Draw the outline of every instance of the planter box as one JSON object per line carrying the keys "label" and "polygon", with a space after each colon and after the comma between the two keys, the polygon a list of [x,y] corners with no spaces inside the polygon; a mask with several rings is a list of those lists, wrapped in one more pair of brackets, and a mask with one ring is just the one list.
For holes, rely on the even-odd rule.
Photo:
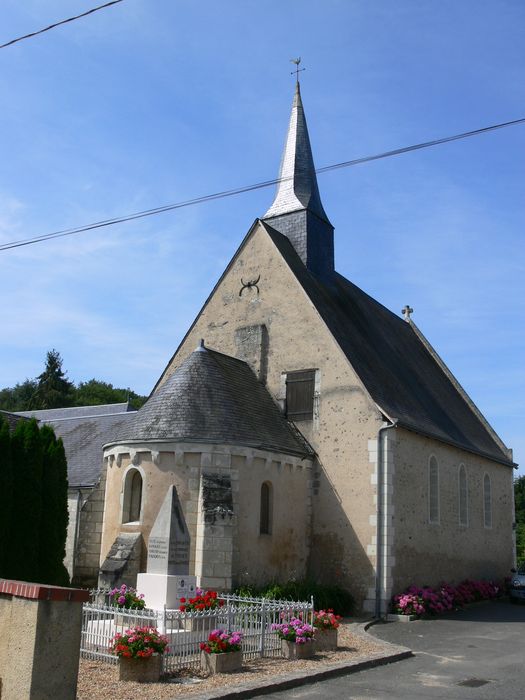
{"label": "planter box", "polygon": [[148,658],[131,658],[119,657],[119,680],[124,681],[147,682],[159,682],[162,666],[162,655],[154,655]]}
{"label": "planter box", "polygon": [[201,651],[201,667],[203,671],[206,671],[212,674],[233,672],[241,669],[242,665],[242,651],[236,651],[238,652],[233,652],[214,654],[209,654]]}
{"label": "planter box", "polygon": [[194,632],[205,633],[206,638],[210,632],[218,627],[217,614],[212,614],[214,615],[191,618],[182,619],[184,629],[189,632]]}
{"label": "planter box", "polygon": [[315,649],[315,643],[313,640],[303,644],[298,644],[285,640],[281,640],[281,648],[283,657],[289,660],[296,660],[310,658],[313,656]]}
{"label": "planter box", "polygon": [[338,629],[330,629],[324,630],[316,629],[315,634],[315,645],[316,651],[331,651],[337,649],[338,639]]}
{"label": "planter box", "polygon": [[[114,624],[116,628],[124,630],[137,625],[141,626],[145,625],[152,624],[152,621],[139,615],[135,616],[134,614],[134,610],[125,608],[123,611],[115,612],[113,619]],[[119,610],[121,609],[117,608],[115,609]]]}
{"label": "planter box", "polygon": [[394,622],[401,622],[406,623],[414,621],[419,619],[419,616],[414,615],[387,614],[387,621]]}

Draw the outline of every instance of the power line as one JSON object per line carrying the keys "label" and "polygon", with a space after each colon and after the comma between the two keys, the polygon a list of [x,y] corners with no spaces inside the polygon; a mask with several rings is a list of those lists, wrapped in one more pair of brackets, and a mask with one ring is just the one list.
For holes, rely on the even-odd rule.
{"label": "power line", "polygon": [[450,136],[444,137],[430,141],[381,153],[377,155],[347,161],[317,169],[316,172],[321,173],[328,171],[360,164],[418,150],[482,134],[507,127],[525,123],[525,118],[522,118],[505,122]]}
{"label": "power line", "polygon": [[0,44],[0,49],[5,48],[23,40],[31,38],[55,28],[59,26],[79,19],[121,2],[124,0],[111,0],[111,1],[91,9],[78,15],[54,23],[42,29],[17,38],[1,45]]}
{"label": "power line", "polygon": [[[277,178],[245,186],[198,197],[175,203],[153,208],[122,216],[104,220],[73,228],[66,229],[34,237],[6,243],[0,245],[0,251],[20,247],[113,225],[162,213],[169,211],[220,199],[268,187],[292,178]],[[407,153],[482,134],[507,127],[525,123],[525,118],[505,122],[458,134],[416,144],[372,155],[317,168],[316,173],[323,173]]]}

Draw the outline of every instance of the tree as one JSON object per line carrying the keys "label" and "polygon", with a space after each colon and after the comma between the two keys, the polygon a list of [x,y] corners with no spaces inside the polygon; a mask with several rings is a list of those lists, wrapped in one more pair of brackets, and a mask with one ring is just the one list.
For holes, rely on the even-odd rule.
{"label": "tree", "polygon": [[0,410],[15,412],[29,409],[30,401],[36,390],[38,382],[34,379],[27,379],[22,383],[18,383],[12,388],[7,388],[0,390]]}
{"label": "tree", "polygon": [[145,403],[148,397],[139,395],[129,389],[117,388],[109,383],[94,379],[84,382],[80,382],[77,387],[69,380],[62,368],[63,361],[58,351],[53,349],[47,353],[47,359],[45,368],[42,374],[35,379],[27,379],[22,383],[17,383],[13,388],[5,388],[0,390],[0,410],[15,412],[52,408],[61,408],[73,406],[85,406],[129,402],[132,407],[138,409]]}
{"label": "tree", "polygon": [[42,483],[42,506],[40,522],[40,536],[38,578],[40,582],[58,585],[68,585],[68,575],[63,563],[65,555],[65,545],[67,534],[68,513],[67,508],[67,467],[65,454],[61,438],[57,440],[52,428],[45,424],[40,430],[43,458]]}
{"label": "tree", "polygon": [[8,423],[0,416],[0,534],[0,572],[6,571],[7,573],[10,536],[12,519],[13,483],[13,477],[11,451],[11,442]]}
{"label": "tree", "polygon": [[68,585],[69,579],[63,563],[67,530],[67,467],[64,449],[61,440],[57,440],[52,428],[46,425],[39,429],[37,420],[20,420],[11,434],[6,421],[0,421],[0,577],[59,585]]}
{"label": "tree", "polygon": [[522,562],[525,561],[525,476],[521,476],[514,480],[515,511],[516,527],[516,551],[518,562]]}
{"label": "tree", "polygon": [[66,407],[71,405],[73,397],[74,384],[67,379],[66,374],[62,369],[62,359],[59,352],[54,349],[47,352],[46,366],[43,373],[37,378],[37,387],[30,401],[30,409],[42,409]]}
{"label": "tree", "polygon": [[129,389],[114,388],[112,384],[94,379],[85,382],[80,382],[74,393],[74,405],[78,406],[82,406],[129,402],[135,408],[140,408],[147,398],[137,394]]}
{"label": "tree", "polygon": [[43,459],[41,439],[37,421],[33,419],[29,421],[19,421],[12,436],[13,482],[13,494],[9,549],[10,550],[8,571],[10,576],[25,581],[38,581],[38,553],[40,541],[40,523],[42,508],[42,489]]}

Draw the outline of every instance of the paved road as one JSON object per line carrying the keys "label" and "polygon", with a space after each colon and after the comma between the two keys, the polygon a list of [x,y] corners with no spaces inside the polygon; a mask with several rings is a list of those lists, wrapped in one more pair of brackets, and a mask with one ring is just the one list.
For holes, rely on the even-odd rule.
{"label": "paved road", "polygon": [[525,605],[515,606],[504,601],[478,604],[467,609],[438,619],[417,621],[409,624],[390,623],[373,626],[369,631],[378,638],[411,648],[415,654],[414,658],[284,692],[266,695],[267,699],[295,699],[308,700],[316,698],[355,700],[430,700],[445,698],[449,700],[523,700],[525,693]]}

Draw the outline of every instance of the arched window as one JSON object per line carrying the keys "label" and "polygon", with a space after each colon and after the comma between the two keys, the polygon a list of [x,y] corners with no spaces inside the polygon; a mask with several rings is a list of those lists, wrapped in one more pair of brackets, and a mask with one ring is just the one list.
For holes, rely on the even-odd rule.
{"label": "arched window", "polygon": [[484,525],[487,529],[492,527],[492,509],[491,486],[491,481],[489,475],[485,474],[483,482],[484,511]]}
{"label": "arched window", "polygon": [[429,509],[429,523],[439,523],[440,517],[439,490],[439,472],[437,460],[434,456],[431,456],[429,462],[429,484],[428,489],[429,497],[428,501]]}
{"label": "arched window", "polygon": [[272,487],[270,482],[265,482],[261,485],[260,506],[260,534],[271,534],[272,508]]}
{"label": "arched window", "polygon": [[136,469],[130,469],[126,474],[125,478],[123,508],[123,516],[122,523],[135,522],[140,520],[142,500],[142,491],[143,481],[140,472]]}
{"label": "arched window", "polygon": [[459,468],[458,477],[458,491],[459,513],[459,524],[463,526],[468,526],[468,494],[467,477],[465,465],[461,464]]}

